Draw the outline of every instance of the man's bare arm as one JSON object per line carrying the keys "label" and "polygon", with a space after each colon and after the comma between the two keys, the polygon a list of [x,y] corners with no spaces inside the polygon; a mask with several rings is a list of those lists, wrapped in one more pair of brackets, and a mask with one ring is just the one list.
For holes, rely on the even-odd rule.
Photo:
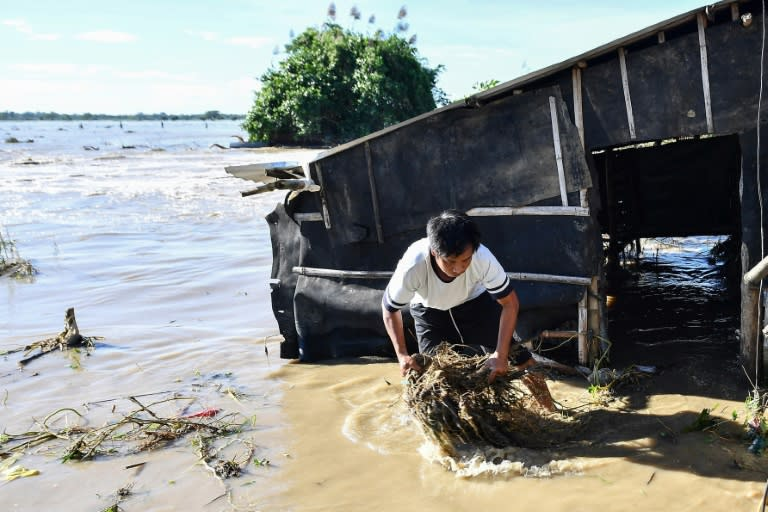
{"label": "man's bare arm", "polygon": [[417,371],[421,371],[421,367],[411,357],[408,353],[405,338],[402,316],[401,311],[390,311],[382,305],[382,312],[384,325],[392,343],[400,366],[402,375],[405,376],[408,369],[413,369]]}

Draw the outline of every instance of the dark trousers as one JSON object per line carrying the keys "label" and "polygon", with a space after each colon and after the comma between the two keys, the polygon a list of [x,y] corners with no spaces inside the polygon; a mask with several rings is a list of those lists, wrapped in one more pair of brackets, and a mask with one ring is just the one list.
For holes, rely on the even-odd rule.
{"label": "dark trousers", "polygon": [[[469,355],[474,355],[492,352],[496,349],[500,317],[502,307],[487,291],[476,298],[448,310],[442,310],[426,307],[421,304],[411,304],[410,309],[413,320],[420,353],[432,354],[439,344],[445,342],[452,345],[460,352]],[[532,357],[528,350],[511,340],[509,360],[513,365],[522,364]]]}

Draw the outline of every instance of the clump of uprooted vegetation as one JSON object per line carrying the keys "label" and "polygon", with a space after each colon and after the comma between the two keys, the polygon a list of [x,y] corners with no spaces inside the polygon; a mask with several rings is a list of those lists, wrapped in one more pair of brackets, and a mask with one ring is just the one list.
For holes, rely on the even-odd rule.
{"label": "clump of uprooted vegetation", "polygon": [[441,345],[433,356],[418,355],[424,369],[422,373],[409,372],[404,390],[405,403],[417,419],[424,433],[447,454],[454,455],[467,445],[500,447],[517,446],[531,448],[541,448],[572,440],[579,430],[579,417],[575,415],[568,416],[561,412],[550,412],[541,407],[540,391],[525,384],[525,372],[511,372],[488,383],[487,356],[466,357],[447,345]]}
{"label": "clump of uprooted vegetation", "polygon": [[36,272],[34,268],[30,262],[20,257],[15,243],[6,232],[5,237],[0,230],[0,275],[9,275],[16,278],[28,278],[33,276]]}

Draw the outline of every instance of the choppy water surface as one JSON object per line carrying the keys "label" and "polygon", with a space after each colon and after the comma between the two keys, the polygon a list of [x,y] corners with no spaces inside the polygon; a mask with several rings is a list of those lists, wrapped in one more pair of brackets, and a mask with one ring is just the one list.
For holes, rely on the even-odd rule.
{"label": "choppy water surface", "polygon": [[[200,465],[188,439],[148,453],[61,464],[57,450],[32,448],[21,462],[41,474],[0,484],[3,510],[104,510],[121,486],[131,485],[132,495],[120,505],[125,510],[404,510],[435,511],[495,508],[553,510],[755,510],[766,474],[760,459],[750,458],[740,442],[721,442],[706,433],[679,434],[706,406],[725,419],[743,410],[742,401],[703,383],[690,382],[686,392],[654,387],[655,379],[618,395],[617,402],[594,418],[581,445],[541,451],[511,450],[501,464],[490,465],[475,461],[447,461],[431,451],[400,402],[401,380],[394,362],[345,361],[319,365],[289,364],[277,359],[276,328],[267,294],[271,252],[265,216],[283,194],[240,198],[252,186],[223,172],[226,165],[269,160],[309,159],[314,151],[222,151],[209,145],[226,144],[240,131],[235,122],[163,123],[136,123],[58,123],[0,123],[0,136],[35,142],[0,145],[0,223],[40,272],[31,283],[0,278],[0,350],[9,350],[59,333],[66,308],[74,306],[82,334],[102,337],[92,354],[50,353],[17,371],[18,353],[0,358],[0,431],[16,433],[36,428],[36,422],[59,408],[74,407],[93,425],[132,410],[129,394],[150,402],[176,393],[194,399],[193,407],[218,407],[254,421],[241,435],[252,444],[255,457],[269,465],[249,465],[244,476],[228,481],[231,497],[222,496],[226,488]],[[616,304],[648,305],[648,320],[641,325],[626,323],[613,343],[635,344],[647,351],[657,346],[667,328],[651,322],[659,308],[682,317],[685,304],[664,303],[661,281],[674,281],[676,263],[665,263],[660,254],[655,273],[640,272],[636,280],[650,280],[616,295]],[[713,323],[692,319],[688,335],[675,330],[680,346],[695,342],[704,347],[733,333],[712,331],[734,311],[704,271],[688,280],[700,287],[678,295],[702,295],[702,308],[715,313]],[[576,407],[591,400],[583,380],[555,376],[549,381],[554,395],[565,407]],[[656,355],[651,362],[665,366]]]}

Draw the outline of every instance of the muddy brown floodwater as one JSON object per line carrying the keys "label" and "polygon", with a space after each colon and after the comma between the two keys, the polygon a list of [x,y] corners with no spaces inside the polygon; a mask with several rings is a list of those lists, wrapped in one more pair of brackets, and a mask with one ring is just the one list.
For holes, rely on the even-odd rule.
{"label": "muddy brown floodwater", "polygon": [[[655,272],[631,273],[623,292],[614,290],[610,337],[615,349],[610,365],[619,369],[633,363],[656,365],[660,373],[618,389],[612,401],[585,414],[590,422],[575,443],[546,450],[509,449],[489,463],[479,460],[450,460],[431,449],[403,406],[401,377],[394,361],[354,360],[301,365],[279,360],[277,329],[269,303],[270,246],[265,216],[283,194],[241,198],[250,185],[223,173],[225,164],[308,158],[312,152],[230,152],[208,149],[214,122],[194,145],[198,133],[170,122],[163,128],[137,123],[127,135],[106,124],[88,123],[82,129],[46,123],[7,127],[8,134],[40,142],[0,152],[0,223],[40,272],[30,283],[0,278],[0,350],[12,349],[60,333],[66,308],[74,306],[82,335],[103,337],[91,353],[50,353],[17,370],[17,353],[0,358],[0,432],[23,433],[53,411],[69,406],[85,416],[63,415],[55,424],[63,427],[82,420],[93,426],[133,410],[127,396],[152,393],[161,398],[178,393],[191,398],[194,407],[217,407],[248,420],[238,437],[253,443],[254,455],[243,476],[226,481],[232,498],[224,496],[225,487],[200,465],[188,438],[148,452],[61,463],[61,446],[40,446],[26,451],[19,463],[40,475],[0,483],[1,511],[71,510],[100,511],[112,504],[120,487],[130,486],[131,494],[120,504],[121,510],[386,511],[537,510],[574,512],[599,510],[756,511],[767,475],[765,457],[752,455],[742,434],[748,385],[735,360],[734,306],[708,267],[684,270],[681,283],[711,283],[690,293],[702,299],[694,308],[672,302],[658,284],[677,263],[659,258]],[[551,374],[548,380],[554,396],[565,408],[585,408],[593,401],[584,379]],[[705,408],[723,423],[715,430],[685,432]],[[176,138],[163,151],[119,149],[125,142],[159,144],[171,133]],[[650,322],[664,316],[684,323],[686,330]],[[219,130],[224,143],[234,125]],[[643,291],[630,280],[649,280]],[[81,151],[84,144],[103,148],[99,151]],[[692,253],[676,249],[678,259]]]}

